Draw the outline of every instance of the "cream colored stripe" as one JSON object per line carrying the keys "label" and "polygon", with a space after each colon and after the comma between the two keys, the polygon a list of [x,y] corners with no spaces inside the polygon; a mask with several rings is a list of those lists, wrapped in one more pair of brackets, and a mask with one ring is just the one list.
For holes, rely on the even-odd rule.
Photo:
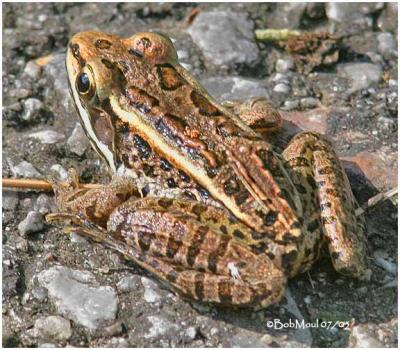
{"label": "cream colored stripe", "polygon": [[146,135],[147,140],[152,140],[151,144],[155,144],[158,149],[158,152],[167,159],[173,158],[177,163],[182,165],[182,168],[210,192],[213,197],[219,200],[238,218],[248,223],[249,219],[245,213],[241,212],[237,205],[233,202],[231,198],[217,188],[207,174],[204,169],[196,165],[190,158],[183,154],[177,149],[169,144],[161,137],[159,132],[152,126],[141,118],[140,114],[133,114],[125,110],[120,107],[115,96],[110,96],[110,102],[111,106],[115,113],[124,121],[130,124],[134,128],[140,131],[142,135]]}
{"label": "cream colored stripe", "polygon": [[114,156],[111,150],[103,143],[99,140],[93,129],[89,114],[86,110],[82,105],[80,100],[79,93],[76,91],[75,82],[77,75],[73,70],[73,64],[71,63],[74,59],[68,48],[66,60],[66,65],[71,88],[73,94],[73,98],[77,107],[79,111],[80,118],[83,124],[83,127],[86,131],[89,136],[90,141],[95,144],[101,153],[100,155],[104,158],[110,167],[113,173],[115,173],[116,169],[114,160]]}

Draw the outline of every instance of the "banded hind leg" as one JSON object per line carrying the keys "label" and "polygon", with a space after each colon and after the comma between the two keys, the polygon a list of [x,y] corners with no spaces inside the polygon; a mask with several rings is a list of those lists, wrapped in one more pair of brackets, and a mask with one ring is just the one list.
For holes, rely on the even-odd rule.
{"label": "banded hind leg", "polygon": [[68,214],[59,214],[55,219],[66,220],[70,219],[76,227],[74,231],[104,242],[155,275],[179,293],[188,298],[227,306],[248,307],[265,307],[279,301],[283,294],[286,284],[286,276],[265,254],[258,254],[251,251],[247,244],[234,237],[239,233],[244,237],[250,233],[245,225],[238,223],[228,225],[229,219],[224,211],[191,201],[161,198],[150,198],[136,199],[132,198],[116,208],[109,218],[106,230],[74,215]]}
{"label": "banded hind leg", "polygon": [[[365,230],[362,219],[356,217],[355,210],[358,206],[351,190],[350,183],[338,158],[330,142],[320,134],[312,132],[305,132],[295,136],[281,155],[286,161],[285,165],[289,170],[293,178],[300,196],[309,201],[302,204],[308,207],[309,215],[304,217],[309,234],[317,230],[322,226],[322,231],[327,242],[333,265],[338,272],[355,277],[362,277],[366,269],[366,241]],[[318,201],[319,208],[315,206],[315,195]],[[315,212],[319,212],[320,218],[315,217]]]}

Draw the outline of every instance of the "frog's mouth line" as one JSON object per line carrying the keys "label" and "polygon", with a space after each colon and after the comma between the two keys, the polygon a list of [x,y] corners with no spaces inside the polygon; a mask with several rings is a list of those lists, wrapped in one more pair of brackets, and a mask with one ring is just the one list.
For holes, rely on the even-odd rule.
{"label": "frog's mouth line", "polygon": [[75,107],[79,116],[80,121],[84,131],[90,142],[92,146],[102,159],[103,158],[114,174],[116,171],[116,167],[114,155],[112,151],[107,145],[100,141],[95,132],[93,127],[90,114],[85,107],[81,102],[79,95],[75,87],[74,81],[72,81],[75,76],[73,73],[73,68],[70,62],[74,59],[72,54],[68,48],[66,59],[66,66],[68,78],[68,85],[70,93],[74,102]]}

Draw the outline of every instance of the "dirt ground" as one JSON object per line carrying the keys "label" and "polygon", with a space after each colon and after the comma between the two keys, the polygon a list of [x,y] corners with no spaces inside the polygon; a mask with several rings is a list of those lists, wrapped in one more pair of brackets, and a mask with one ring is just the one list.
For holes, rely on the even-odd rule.
{"label": "dirt ground", "polygon": [[[64,63],[65,49],[70,37],[79,31],[95,29],[126,37],[140,31],[160,31],[173,38],[180,60],[218,100],[238,100],[260,95],[268,97],[274,106],[281,109],[285,122],[282,134],[285,141],[299,130],[315,130],[325,134],[332,140],[349,176],[355,196],[361,204],[375,194],[397,187],[397,123],[398,107],[397,5],[393,3],[310,4],[138,3],[3,3],[3,84],[2,163],[3,177],[45,178],[53,170],[62,176],[69,167],[77,168],[83,182],[108,182],[106,167],[90,147],[81,128],[68,91]],[[184,300],[156,282],[150,274],[103,246],[80,237],[62,234],[62,229],[46,224],[44,214],[55,210],[52,194],[35,191],[14,191],[3,189],[2,243],[3,269],[3,347],[276,347],[395,347],[397,343],[397,200],[387,200],[366,212],[370,280],[361,282],[337,275],[326,252],[309,272],[289,281],[288,292],[279,304],[261,311],[231,310]],[[328,32],[333,36],[318,36],[293,43],[256,41],[254,30],[267,28],[292,29],[317,33]],[[309,326],[297,327],[289,324],[297,321]],[[275,319],[279,320],[276,327],[270,326]]]}

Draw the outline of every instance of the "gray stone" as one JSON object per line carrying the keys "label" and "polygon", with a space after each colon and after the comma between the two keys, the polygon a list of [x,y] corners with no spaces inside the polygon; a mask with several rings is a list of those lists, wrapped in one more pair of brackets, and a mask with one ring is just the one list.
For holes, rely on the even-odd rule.
{"label": "gray stone", "polygon": [[263,86],[261,82],[256,80],[244,79],[240,77],[211,77],[201,81],[202,84],[209,93],[219,101],[232,100],[238,100],[242,101],[250,98],[258,96],[262,96],[268,98],[268,93],[267,89]]}
{"label": "gray stone", "polygon": [[329,2],[325,4],[326,17],[331,20],[338,22],[345,22],[350,21],[356,19],[361,19],[366,16],[378,10],[383,8],[384,3],[367,3],[345,2]]}
{"label": "gray stone", "polygon": [[31,292],[33,297],[40,302],[43,302],[48,297],[48,293],[46,288],[42,287],[35,287],[37,288],[33,288]]}
{"label": "gray stone", "polygon": [[271,18],[271,23],[267,23],[270,28],[283,29],[291,29],[298,28],[300,25],[302,17],[306,8],[307,4],[306,2],[285,2],[277,4],[276,12],[280,14]]}
{"label": "gray stone", "polygon": [[288,78],[285,74],[279,73],[277,73],[271,77],[270,80],[274,82],[279,82],[289,84],[289,82]]}
{"label": "gray stone", "polygon": [[174,332],[178,331],[179,327],[174,323],[173,323],[169,320],[163,317],[157,316],[148,316],[147,318],[151,324],[151,326],[148,331],[148,333],[144,334],[144,338],[148,339],[152,338],[156,338],[167,333]]}
{"label": "gray stone", "polygon": [[16,209],[19,201],[17,192],[5,191],[3,189],[2,200],[2,206],[3,210],[8,210],[12,211]]}
{"label": "gray stone", "polygon": [[[285,296],[286,302],[283,307],[297,319],[301,322],[306,320],[298,307],[295,299],[293,297],[289,288],[287,288],[285,292]],[[305,345],[311,347],[313,341],[312,334],[309,328],[305,327],[305,328],[300,327],[293,330],[293,337],[296,341]]]}
{"label": "gray stone", "polygon": [[235,348],[265,348],[270,347],[271,341],[258,333],[253,331],[248,330],[244,328],[238,328],[235,332],[231,337],[227,337],[227,339],[224,339],[224,347]]}
{"label": "gray stone", "polygon": [[385,33],[379,33],[377,37],[378,43],[378,52],[382,54],[385,57],[395,52],[395,44],[394,39],[392,34],[388,32],[383,32]]}
{"label": "gray stone", "polygon": [[304,108],[312,108],[316,107],[319,103],[319,100],[316,98],[310,97],[306,97],[308,98],[302,98],[300,101],[300,105]]}
{"label": "gray stone", "polygon": [[68,179],[68,172],[59,164],[55,164],[51,166],[50,170],[56,172],[59,178],[59,180],[64,181]]}
{"label": "gray stone", "polygon": [[117,335],[122,333],[123,331],[122,321],[118,321],[113,324],[109,326],[103,328],[102,332],[103,336],[109,337]]}
{"label": "gray stone", "polygon": [[299,107],[299,101],[297,100],[287,100],[289,101],[285,101],[283,106],[282,109],[285,110],[293,110]]}
{"label": "gray stone", "polygon": [[282,83],[278,83],[278,84],[274,86],[273,91],[278,93],[287,94],[290,92],[290,86],[289,86],[286,84]]}
{"label": "gray stone", "polygon": [[46,101],[53,104],[57,100],[57,104],[61,104],[64,109],[60,111],[69,111],[72,113],[74,110],[72,99],[70,96],[67,81],[67,75],[65,67],[65,54],[64,53],[60,54],[56,54],[52,55],[52,59],[44,66],[43,72],[43,76],[48,79],[51,84],[49,84],[49,87],[45,93]]}
{"label": "gray stone", "polygon": [[75,154],[79,156],[82,156],[85,152],[86,150],[89,146],[89,141],[80,123],[76,123],[76,125],[71,135],[67,141],[67,145],[70,151]]}
{"label": "gray stone", "polygon": [[397,276],[397,265],[387,259],[387,255],[386,253],[379,250],[378,250],[373,253],[374,259],[376,264],[386,271],[393,275]]}
{"label": "gray stone", "polygon": [[157,292],[158,289],[159,291],[159,286],[154,282],[146,277],[142,277],[141,280],[142,284],[144,288],[144,297],[145,301],[149,303],[153,303],[161,301],[161,297]]}
{"label": "gray stone", "polygon": [[27,253],[29,249],[29,245],[27,240],[21,237],[17,237],[19,238],[16,238],[15,245],[16,250],[19,252]]}
{"label": "gray stone", "polygon": [[281,73],[286,73],[294,68],[294,65],[293,60],[292,60],[288,58],[286,59],[278,59],[276,63],[275,68],[276,72]]}
{"label": "gray stone", "polygon": [[74,232],[72,233],[71,233],[69,237],[71,242],[77,244],[89,244],[89,243],[88,239]]}
{"label": "gray stone", "polygon": [[128,348],[130,347],[129,343],[125,338],[121,337],[114,337],[110,339],[110,341],[105,346],[105,347],[114,348]]}
{"label": "gray stone", "polygon": [[44,106],[43,102],[35,98],[29,98],[24,101],[23,102],[24,111],[22,115],[22,119],[28,122],[32,121],[38,118]]}
{"label": "gray stone", "polygon": [[189,327],[185,330],[184,334],[184,338],[185,336],[186,340],[194,340],[196,337],[197,333],[198,333],[196,328],[194,327]]}
{"label": "gray stone", "polygon": [[357,348],[380,348],[384,347],[383,343],[377,340],[376,336],[370,328],[369,329],[370,325],[366,324],[366,325],[361,324],[355,326],[351,328],[351,332],[349,338],[349,346]]}
{"label": "gray stone", "polygon": [[396,123],[393,119],[382,116],[380,116],[377,121],[377,127],[381,130],[385,132],[391,132],[395,130],[397,125]]}
{"label": "gray stone", "polygon": [[24,73],[33,79],[38,79],[40,75],[41,71],[41,67],[38,65],[33,61],[29,61],[26,65],[24,69]]}
{"label": "gray stone", "polygon": [[137,276],[128,276],[124,277],[116,284],[118,291],[123,292],[128,292],[134,290],[136,290],[138,287],[138,283]]}
{"label": "gray stone", "polygon": [[42,177],[41,173],[36,170],[31,163],[30,163],[26,161],[21,161],[20,163],[14,166],[13,167],[11,163],[10,165],[11,171],[14,177],[19,178],[17,177],[32,178],[40,178]]}
{"label": "gray stone", "polygon": [[234,12],[228,10],[226,11],[200,12],[196,17],[188,30],[193,40],[201,49],[206,59],[217,65],[233,65],[239,63],[252,64],[257,60],[259,51],[254,39],[254,32],[253,34],[254,25],[252,21],[248,19],[245,14]]}
{"label": "gray stone", "polygon": [[108,286],[100,286],[95,279],[94,275],[89,272],[76,270],[61,266],[56,266],[38,273],[38,280],[41,285],[48,289],[49,297],[54,303],[58,311],[62,314],[80,324],[90,329],[95,329],[99,326],[101,321],[108,320],[113,320],[116,316],[118,299],[114,289]]}
{"label": "gray stone", "polygon": [[367,88],[373,84],[378,82],[381,78],[382,70],[380,66],[375,64],[369,63],[347,63],[338,65],[338,71],[339,75],[347,77],[351,81],[351,86],[348,92],[350,93]]}
{"label": "gray stone", "polygon": [[56,132],[52,130],[45,130],[41,131],[29,134],[29,137],[32,138],[38,139],[41,143],[46,144],[53,144],[62,141],[65,137],[63,134]]}
{"label": "gray stone", "polygon": [[35,321],[34,330],[35,336],[42,339],[61,340],[66,340],[70,338],[72,334],[71,326],[69,321],[59,316],[50,316],[44,317],[39,318]]}
{"label": "gray stone", "polygon": [[56,211],[57,208],[53,200],[48,197],[48,196],[44,194],[40,194],[37,199],[34,205],[34,210],[40,212],[41,214],[45,214]]}
{"label": "gray stone", "polygon": [[379,17],[377,22],[377,26],[383,31],[390,31],[395,32],[399,29],[397,28],[398,10],[398,6],[397,2],[391,2],[389,3],[387,2],[384,9]]}
{"label": "gray stone", "polygon": [[39,231],[43,230],[44,226],[43,218],[43,214],[40,213],[36,211],[30,211],[27,215],[25,219],[19,223],[18,228],[19,232],[23,235],[27,235],[31,233],[39,232]]}
{"label": "gray stone", "polygon": [[56,345],[52,343],[43,343],[37,346],[40,348],[56,348]]}

